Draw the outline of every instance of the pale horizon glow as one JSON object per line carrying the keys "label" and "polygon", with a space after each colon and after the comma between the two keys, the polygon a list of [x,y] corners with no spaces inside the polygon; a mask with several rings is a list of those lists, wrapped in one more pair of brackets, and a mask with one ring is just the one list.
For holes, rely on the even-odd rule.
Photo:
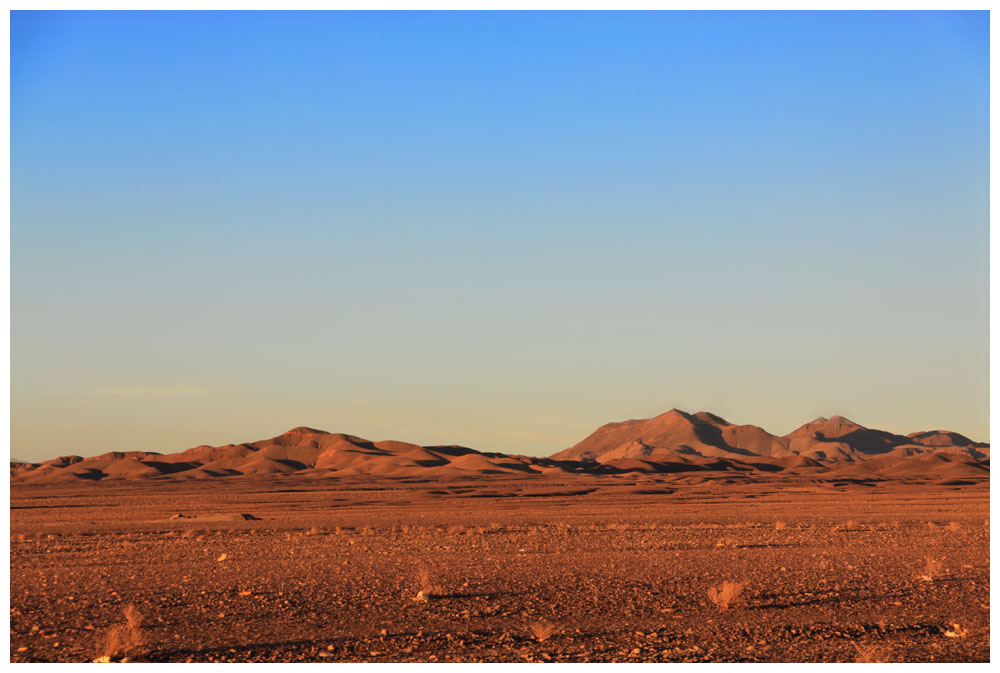
{"label": "pale horizon glow", "polygon": [[988,12],[434,12],[13,12],[11,17],[11,455],[26,461],[130,449],[166,452],[268,438],[300,425],[365,437],[541,456],[563,450],[607,422],[653,417],[672,408],[710,412],[782,435],[819,416],[842,415],[867,426],[899,433],[943,428],[988,442]]}

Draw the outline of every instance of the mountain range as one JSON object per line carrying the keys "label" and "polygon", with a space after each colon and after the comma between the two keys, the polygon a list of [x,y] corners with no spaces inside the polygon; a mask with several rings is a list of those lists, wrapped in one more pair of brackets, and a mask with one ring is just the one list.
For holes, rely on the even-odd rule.
{"label": "mountain range", "polygon": [[429,478],[480,475],[675,473],[775,473],[843,477],[981,477],[989,474],[989,444],[975,442],[955,432],[936,430],[900,435],[859,425],[841,416],[816,418],[784,436],[776,436],[755,425],[735,425],[710,412],[689,413],[674,409],[653,418],[610,423],[601,427],[575,445],[547,458],[484,452],[461,446],[424,446],[398,441],[371,441],[356,436],[300,427],[267,440],[214,447],[200,446],[172,454],[136,451],[112,452],[89,458],[71,455],[39,463],[10,462],[11,483],[75,483],[85,481],[155,479],[207,479],[244,476],[361,477]]}

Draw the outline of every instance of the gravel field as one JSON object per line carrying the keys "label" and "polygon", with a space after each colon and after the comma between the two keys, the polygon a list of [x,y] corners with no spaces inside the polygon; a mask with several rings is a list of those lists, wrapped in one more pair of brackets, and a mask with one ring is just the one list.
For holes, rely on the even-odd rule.
{"label": "gravel field", "polygon": [[989,480],[946,485],[909,480],[869,481],[685,479],[641,476],[584,479],[474,478],[467,480],[333,480],[237,478],[210,482],[106,482],[65,487],[16,485],[11,492],[11,661],[370,661],[810,661],[989,661]]}

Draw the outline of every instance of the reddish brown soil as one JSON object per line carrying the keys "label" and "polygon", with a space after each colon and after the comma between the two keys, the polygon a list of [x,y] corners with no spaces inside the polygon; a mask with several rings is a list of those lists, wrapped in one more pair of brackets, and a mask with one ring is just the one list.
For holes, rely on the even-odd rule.
{"label": "reddish brown soil", "polygon": [[[692,480],[632,474],[609,476],[473,476],[459,480],[366,478],[328,480],[293,476],[164,482],[110,481],[55,485],[11,484],[11,659],[15,661],[89,661],[112,652],[104,646],[110,628],[121,642],[135,642],[131,657],[151,661],[683,661],[989,661],[989,580],[988,477],[947,483],[914,479],[819,481],[800,477]],[[746,583],[741,597],[726,611],[711,603],[706,592],[728,579]],[[143,619],[129,630],[123,610],[133,603]],[[540,641],[531,627],[550,623],[555,633]],[[927,557],[942,564],[925,579]],[[428,601],[413,600],[424,588]]]}

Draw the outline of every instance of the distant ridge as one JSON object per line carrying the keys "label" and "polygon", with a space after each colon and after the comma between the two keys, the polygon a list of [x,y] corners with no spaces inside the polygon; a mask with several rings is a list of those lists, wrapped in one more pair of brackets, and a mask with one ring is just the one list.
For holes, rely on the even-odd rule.
{"label": "distant ridge", "polygon": [[975,442],[957,433],[940,430],[926,431],[904,436],[862,426],[842,416],[820,417],[783,436],[776,436],[755,425],[735,425],[715,414],[707,412],[689,413],[674,409],[653,418],[610,423],[600,427],[579,443],[554,455],[553,459],[604,462],[621,458],[629,459],[685,455],[744,458],[749,455],[774,458],[801,456],[817,461],[821,464],[861,460],[907,447],[913,455],[934,452],[961,454],[980,460],[989,458],[989,445]]}
{"label": "distant ridge", "polygon": [[10,460],[11,483],[74,483],[110,480],[166,479],[170,480],[296,476],[312,478],[421,477],[514,475],[720,472],[743,474],[787,473],[808,475],[916,475],[940,472],[948,477],[989,475],[989,445],[946,430],[919,431],[904,436],[865,427],[841,416],[816,418],[784,436],[775,436],[755,425],[736,425],[711,412],[690,413],[674,409],[652,418],[604,424],[579,443],[548,458],[480,452],[463,446],[424,446],[398,441],[372,441],[355,436],[300,426],[272,438],[250,443],[196,447],[172,454],[136,451],[107,453],[87,459],[74,454],[39,463]]}

